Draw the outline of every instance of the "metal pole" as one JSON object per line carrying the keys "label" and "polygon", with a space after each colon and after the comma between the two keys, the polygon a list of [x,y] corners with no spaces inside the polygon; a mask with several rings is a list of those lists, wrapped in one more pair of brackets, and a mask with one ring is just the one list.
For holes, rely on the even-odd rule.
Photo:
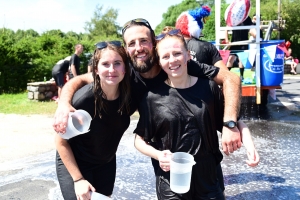
{"label": "metal pole", "polygon": [[281,25],[281,15],[280,17],[281,9],[281,0],[278,0],[278,38],[277,36],[278,40],[280,39]]}

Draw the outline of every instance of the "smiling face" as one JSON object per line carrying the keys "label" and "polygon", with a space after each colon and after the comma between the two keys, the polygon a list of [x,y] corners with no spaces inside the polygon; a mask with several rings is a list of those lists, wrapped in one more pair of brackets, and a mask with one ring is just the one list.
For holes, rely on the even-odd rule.
{"label": "smiling face", "polygon": [[190,58],[190,56],[189,52],[185,46],[184,43],[183,39],[178,36],[174,35],[175,36],[166,35],[162,40],[157,43],[157,52],[159,56],[159,61],[162,68],[168,75],[170,79],[170,77],[176,78],[177,77],[182,77],[182,76],[187,74],[187,62]]}
{"label": "smiling face", "polygon": [[141,73],[144,73],[149,71],[155,64],[155,55],[151,33],[148,27],[144,26],[136,25],[134,25],[126,29],[123,36],[128,54],[129,54],[131,61],[135,70]]}
{"label": "smiling face", "polygon": [[100,59],[95,73],[99,75],[101,81],[101,85],[111,86],[115,86],[119,84],[123,79],[125,74],[125,64],[122,58],[119,54],[119,53],[113,50],[109,49],[104,49],[101,54],[101,58]]}

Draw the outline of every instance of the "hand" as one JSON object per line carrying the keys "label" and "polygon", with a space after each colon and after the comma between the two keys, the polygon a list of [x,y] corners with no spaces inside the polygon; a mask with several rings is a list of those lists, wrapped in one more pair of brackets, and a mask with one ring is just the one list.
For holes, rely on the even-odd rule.
{"label": "hand", "polygon": [[76,193],[77,200],[89,200],[91,199],[91,195],[90,191],[96,192],[94,191],[96,191],[94,187],[86,180],[81,180],[79,181],[74,183],[75,195]]}
{"label": "hand", "polygon": [[230,152],[231,153],[232,153],[237,150],[241,147],[241,138],[240,133],[237,127],[236,127],[232,129],[229,128],[224,126],[222,132],[222,148],[224,153],[228,156]]}
{"label": "hand", "polygon": [[171,157],[172,153],[168,150],[163,150],[165,151],[160,151],[160,155],[159,153],[158,158],[159,164],[162,169],[162,170],[166,172],[170,170],[170,165]]}
{"label": "hand", "polygon": [[248,160],[246,160],[246,162],[250,167],[254,167],[257,166],[260,160],[260,158],[258,152],[257,153],[256,149],[251,149],[253,150],[248,150],[247,152]]}
{"label": "hand", "polygon": [[59,102],[54,117],[53,126],[54,130],[58,133],[64,133],[66,132],[66,128],[70,112],[74,112],[76,110],[69,104],[64,104]]}

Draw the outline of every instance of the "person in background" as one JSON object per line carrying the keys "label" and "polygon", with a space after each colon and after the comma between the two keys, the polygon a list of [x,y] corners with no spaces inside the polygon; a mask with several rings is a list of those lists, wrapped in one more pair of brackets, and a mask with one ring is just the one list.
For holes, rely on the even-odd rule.
{"label": "person in background", "polygon": [[58,98],[56,100],[56,104],[59,100],[62,88],[64,85],[66,81],[65,80],[65,76],[67,76],[67,73],[69,68],[70,60],[71,56],[69,56],[63,59],[58,61],[52,69],[52,77],[54,78],[56,85],[58,89]]}
{"label": "person in background", "polygon": [[[242,82],[244,78],[244,67],[240,59],[237,55],[236,53],[246,51],[244,50],[248,50],[248,44],[244,44],[246,45],[232,45],[230,48],[231,53],[228,59],[226,66],[227,66],[230,71],[232,69],[230,68],[236,67],[238,66],[240,70],[240,78]],[[249,30],[245,29],[247,30],[232,30],[232,33],[231,42],[248,41],[249,35]],[[248,26],[252,25],[252,22],[250,17],[248,16],[245,21],[238,25],[239,26]],[[225,32],[225,40],[226,44],[230,44],[229,40],[228,31],[227,29]],[[255,34],[252,32],[250,32],[250,35]]]}
{"label": "person in background", "polygon": [[285,53],[284,61],[285,59],[285,64],[290,65],[291,67],[291,71],[289,72],[293,75],[297,75],[296,69],[297,65],[297,64],[294,60],[293,56],[291,55],[292,53],[292,49],[290,48],[288,48],[289,55],[288,57]]}
{"label": "person in background", "polygon": [[79,89],[75,94],[72,100],[72,106],[77,109],[82,109],[88,112],[93,118],[88,132],[66,140],[56,134],[55,139],[55,143],[57,151],[56,158],[56,166],[57,176],[63,196],[65,200],[73,200],[75,199],[86,200],[90,199],[90,191],[97,192],[107,196],[111,196],[113,191],[116,172],[116,151],[122,136],[128,127],[130,122],[130,116],[136,109],[135,105],[131,104],[130,91],[130,67],[129,69],[127,54],[120,41],[111,41],[107,42],[98,42],[94,54],[95,61],[92,66],[92,76],[95,78],[93,82]]}
{"label": "person in background", "polygon": [[[135,145],[138,150],[144,154],[159,161],[159,167],[156,173],[156,189],[158,200],[173,199],[182,199],[186,200],[203,199],[225,199],[222,189],[219,183],[216,166],[220,163],[223,157],[219,149],[217,130],[222,132],[224,111],[222,102],[224,102],[222,94],[216,83],[207,79],[203,79],[188,75],[187,70],[187,63],[190,59],[190,55],[186,44],[178,28],[167,33],[156,36],[157,44],[156,48],[161,67],[168,75],[165,81],[159,84],[159,86],[150,90],[143,98],[139,106],[140,116],[139,122],[136,129]],[[193,166],[190,191],[184,194],[177,194],[171,191],[170,186],[170,166],[171,152],[186,152],[194,156],[196,162],[196,166]],[[252,150],[255,154],[255,163],[259,157],[253,145]],[[152,141],[156,141],[158,149],[148,144]]]}
{"label": "person in background", "polygon": [[200,63],[204,63],[210,65],[216,66],[225,70],[229,70],[224,63],[220,54],[218,50],[212,43],[199,39],[205,24],[210,14],[210,7],[206,6],[201,7],[193,10],[186,11],[180,14],[176,21],[175,28],[180,30],[186,42],[191,55],[192,59]]}
{"label": "person in background", "polygon": [[76,44],[75,47],[75,51],[73,55],[72,55],[70,60],[69,75],[69,79],[71,79],[76,76],[80,75],[80,57],[79,57],[83,51],[83,47],[82,44]]}

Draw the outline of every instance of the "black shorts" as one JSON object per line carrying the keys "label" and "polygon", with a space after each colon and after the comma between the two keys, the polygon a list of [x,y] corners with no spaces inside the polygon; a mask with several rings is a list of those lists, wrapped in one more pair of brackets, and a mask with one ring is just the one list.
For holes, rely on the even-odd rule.
{"label": "black shorts", "polygon": [[65,84],[64,80],[65,82],[64,75],[63,73],[55,73],[57,74],[52,74],[53,77],[57,86],[62,88],[64,85]]}
{"label": "black shorts", "polygon": [[[91,170],[85,171],[81,168],[80,170],[83,176],[96,190],[96,192],[100,193],[104,195],[108,196],[112,195],[113,190],[115,181],[116,171],[116,157],[110,161],[110,162],[104,165],[97,167],[96,167]],[[56,153],[56,168],[57,176],[60,186],[61,190],[64,200],[72,200],[77,199],[76,196],[74,188],[74,183],[72,178],[62,161],[58,153]]]}

